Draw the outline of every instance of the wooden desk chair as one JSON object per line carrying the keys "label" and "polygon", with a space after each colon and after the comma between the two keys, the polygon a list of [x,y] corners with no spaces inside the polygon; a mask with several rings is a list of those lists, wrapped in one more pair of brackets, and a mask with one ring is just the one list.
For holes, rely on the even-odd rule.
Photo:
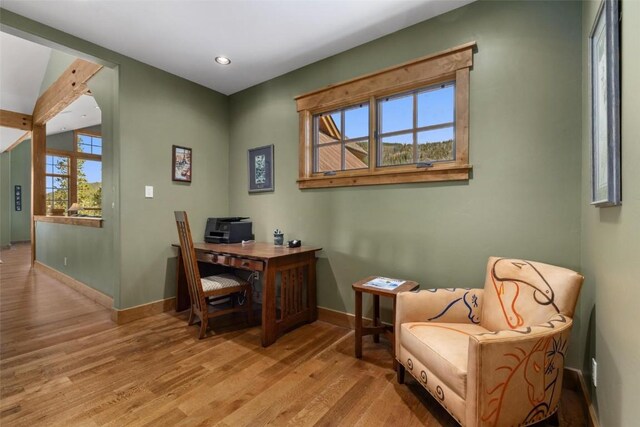
{"label": "wooden desk chair", "polygon": [[[249,325],[253,320],[252,293],[251,283],[233,274],[226,274],[216,275],[200,278],[196,254],[194,247],[187,214],[183,211],[175,211],[175,215],[180,242],[180,247],[191,303],[189,325],[193,325],[197,316],[201,323],[199,336],[200,340],[205,336],[210,318],[238,311],[247,311]],[[242,306],[232,306],[231,308],[210,310],[208,299],[215,297],[227,296],[239,292],[246,292],[246,303]]]}

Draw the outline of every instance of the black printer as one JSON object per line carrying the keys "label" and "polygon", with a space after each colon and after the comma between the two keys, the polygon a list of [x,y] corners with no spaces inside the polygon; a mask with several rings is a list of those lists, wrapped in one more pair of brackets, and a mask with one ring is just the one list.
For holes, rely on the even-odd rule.
{"label": "black printer", "polygon": [[253,240],[254,236],[252,232],[252,221],[243,221],[249,218],[247,217],[227,217],[223,218],[208,218],[205,231],[205,242],[210,243],[238,243],[244,240]]}

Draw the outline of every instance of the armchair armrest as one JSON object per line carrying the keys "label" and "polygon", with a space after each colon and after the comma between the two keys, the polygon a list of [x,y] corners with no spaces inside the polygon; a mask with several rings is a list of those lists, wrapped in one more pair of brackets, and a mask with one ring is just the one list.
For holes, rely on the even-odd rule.
{"label": "armchair armrest", "polygon": [[401,292],[396,297],[396,317],[394,321],[394,327],[396,339],[396,354],[399,354],[399,333],[401,324],[409,322],[469,323],[479,324],[482,298],[484,289],[445,288],[447,289],[436,289],[422,290],[418,292]]}
{"label": "armchair armrest", "polygon": [[572,324],[572,319],[559,313],[543,324],[515,330],[507,330],[476,335],[469,338],[469,348],[467,382],[467,421],[470,426],[501,425],[527,425],[545,418],[556,411],[561,392],[565,356]]}

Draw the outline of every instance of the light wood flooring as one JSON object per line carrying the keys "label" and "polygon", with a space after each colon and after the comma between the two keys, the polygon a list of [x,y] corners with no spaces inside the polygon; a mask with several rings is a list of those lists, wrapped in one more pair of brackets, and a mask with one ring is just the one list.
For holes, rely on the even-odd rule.
{"label": "light wood flooring", "polygon": [[[29,268],[29,245],[19,245],[0,254],[4,263],[0,265],[0,426],[123,426],[127,425],[174,426],[218,425],[223,426],[293,425],[396,426],[455,426],[453,419],[408,375],[406,385],[397,385],[387,345],[365,340],[363,360],[353,358],[354,336],[352,331],[318,321],[292,331],[267,348],[260,347],[259,328],[228,324],[206,339],[197,340],[197,326],[187,327],[185,314],[165,313],[119,326],[111,323],[109,311],[48,276]],[[563,426],[584,426],[576,392],[565,390],[562,399],[560,419]]]}

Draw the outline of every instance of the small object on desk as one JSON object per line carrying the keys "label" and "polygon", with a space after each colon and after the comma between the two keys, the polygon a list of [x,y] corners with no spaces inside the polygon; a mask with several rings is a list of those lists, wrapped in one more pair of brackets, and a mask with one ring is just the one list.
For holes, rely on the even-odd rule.
{"label": "small object on desk", "polygon": [[284,242],[284,235],[282,231],[278,229],[277,229],[275,230],[274,231],[274,245],[278,246],[282,246]]}
{"label": "small object on desk", "polygon": [[228,244],[235,243],[239,243],[243,241],[250,241],[254,239],[254,235],[252,231],[252,221],[244,221],[249,217],[223,217],[221,218],[208,218],[205,231],[205,242],[210,243],[223,243]]}
{"label": "small object on desk", "polygon": [[300,240],[295,239],[293,240],[288,241],[288,247],[290,248],[294,248],[301,247],[302,242]]}
{"label": "small object on desk", "polygon": [[384,290],[393,290],[404,283],[406,281],[384,277],[377,277],[371,280],[364,284],[364,286],[368,286]]}

